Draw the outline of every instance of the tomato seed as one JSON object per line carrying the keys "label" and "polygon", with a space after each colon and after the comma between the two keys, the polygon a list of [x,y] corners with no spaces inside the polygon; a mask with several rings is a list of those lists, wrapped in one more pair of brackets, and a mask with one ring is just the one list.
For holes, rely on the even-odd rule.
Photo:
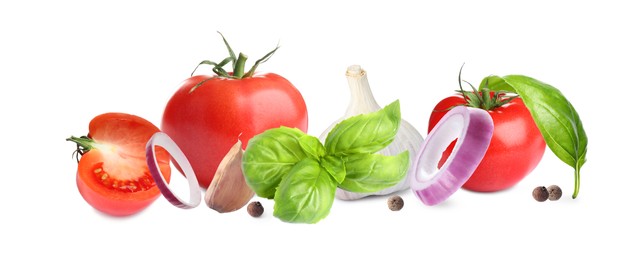
{"label": "tomato seed", "polygon": [[97,179],[97,180],[107,187],[116,190],[124,192],[130,192],[145,191],[150,189],[155,186],[155,185],[150,174],[146,172],[143,176],[135,180],[127,180],[121,181],[112,179],[112,177],[100,167],[93,170]]}
{"label": "tomato seed", "polygon": [[151,181],[151,179],[147,176],[140,178],[139,181],[144,189],[146,190],[152,187],[155,183]]}

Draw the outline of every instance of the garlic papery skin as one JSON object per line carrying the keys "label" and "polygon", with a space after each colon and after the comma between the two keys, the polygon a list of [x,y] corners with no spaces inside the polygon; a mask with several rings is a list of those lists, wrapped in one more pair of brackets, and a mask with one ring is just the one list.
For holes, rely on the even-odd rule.
{"label": "garlic papery skin", "polygon": [[[335,125],[339,123],[340,121],[356,115],[374,112],[380,110],[381,108],[376,101],[372,93],[367,77],[367,73],[358,65],[351,65],[346,72],[346,76],[351,96],[350,102],[343,118],[337,121]],[[327,129],[325,134],[327,135],[334,125]]]}
{"label": "garlic papery skin", "polygon": [[[347,67],[346,76],[350,90],[351,96],[350,102],[344,116],[340,118],[333,123],[320,135],[319,139],[324,143],[329,132],[333,129],[335,125],[348,118],[361,114],[374,112],[380,110],[381,108],[376,101],[372,93],[367,77],[367,73],[358,64]],[[422,135],[409,123],[402,119],[400,127],[394,140],[391,144],[377,153],[384,155],[395,155],[408,150],[412,164],[423,140]],[[408,189],[411,184],[407,176],[394,186],[384,189],[374,193],[356,193],[343,190],[338,188],[335,195],[338,198],[344,200],[354,200],[373,195],[385,195]],[[407,170],[413,169],[413,164]]]}

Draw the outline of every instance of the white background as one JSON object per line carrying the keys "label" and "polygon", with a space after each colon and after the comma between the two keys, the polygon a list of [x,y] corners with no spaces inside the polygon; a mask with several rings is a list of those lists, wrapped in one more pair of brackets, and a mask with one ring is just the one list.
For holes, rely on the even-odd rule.
{"label": "white background", "polygon": [[[66,258],[119,259],[179,258],[184,259],[273,259],[365,259],[369,257],[407,259],[493,258],[497,259],[586,258],[633,259],[642,256],[639,246],[642,229],[638,185],[642,177],[638,167],[640,152],[638,97],[641,70],[640,7],[621,1],[563,3],[559,1],[537,1],[530,4],[495,1],[445,1],[434,3],[399,0],[380,3],[344,1],[340,4],[305,1],[179,1],[175,3],[120,1],[16,1],[0,3],[0,102],[1,176],[0,259]],[[524,74],[546,82],[560,89],[578,110],[589,138],[587,161],[583,169],[580,197],[572,200],[573,170],[547,150],[540,166],[516,186],[503,192],[485,194],[461,191],[439,206],[425,207],[409,192],[401,193],[407,204],[401,212],[390,212],[386,206],[386,196],[354,202],[336,201],[330,215],[315,226],[284,223],[272,216],[272,202],[258,198],[266,207],[266,213],[259,219],[250,218],[244,210],[221,215],[203,205],[188,211],[173,207],[162,197],[137,216],[115,219],[95,211],[80,197],[75,184],[76,161],[70,156],[75,146],[63,140],[71,135],[83,135],[91,118],[103,112],[124,112],[139,115],[159,125],[165,102],[202,59],[220,60],[228,54],[216,31],[222,31],[236,51],[244,51],[253,62],[279,43],[282,48],[258,70],[277,73],[289,79],[302,93],[309,109],[309,134],[318,135],[346,110],[349,94],[344,75],[346,67],[357,63],[367,70],[374,95],[381,106],[400,98],[403,117],[425,135],[430,112],[437,101],[455,92],[459,67],[466,62],[463,78],[476,84],[486,75]],[[559,184],[565,192],[561,201],[538,203],[530,195],[535,185]]]}

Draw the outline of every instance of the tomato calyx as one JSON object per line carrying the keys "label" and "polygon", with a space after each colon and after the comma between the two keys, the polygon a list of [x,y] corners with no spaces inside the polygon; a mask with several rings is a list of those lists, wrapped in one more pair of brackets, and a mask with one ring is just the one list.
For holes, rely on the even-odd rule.
{"label": "tomato calyx", "polygon": [[[204,80],[195,85],[190,91],[190,93],[207,81],[217,77],[220,77],[232,79],[242,79],[252,77],[259,65],[267,61],[281,46],[278,46],[256,61],[249,71],[245,72],[245,66],[248,56],[241,52],[237,56],[222,33],[218,32],[221,36],[228,51],[229,55],[220,62],[217,63],[210,60],[203,60],[198,64],[191,74],[191,77],[201,65],[211,65],[213,66],[212,70],[217,76],[212,77]],[[231,73],[222,68],[231,62],[233,69]]]}
{"label": "tomato calyx", "polygon": [[[487,111],[490,111],[500,107],[510,102],[519,96],[515,94],[503,91],[497,91],[491,92],[488,87],[488,80],[487,78],[484,84],[484,87],[482,87],[478,90],[470,83],[466,81],[461,79],[461,75],[463,68],[463,64],[460,69],[458,78],[459,88],[456,92],[460,93],[466,102],[466,106],[470,107],[483,109]],[[464,82],[470,86],[474,91],[465,91],[462,86],[462,82]]]}
{"label": "tomato calyx", "polygon": [[66,139],[66,141],[70,141],[75,143],[77,147],[76,146],[76,150],[72,153],[72,157],[75,157],[78,163],[80,161],[80,157],[93,148],[95,144],[94,140],[86,136],[77,137],[73,136],[70,137]]}

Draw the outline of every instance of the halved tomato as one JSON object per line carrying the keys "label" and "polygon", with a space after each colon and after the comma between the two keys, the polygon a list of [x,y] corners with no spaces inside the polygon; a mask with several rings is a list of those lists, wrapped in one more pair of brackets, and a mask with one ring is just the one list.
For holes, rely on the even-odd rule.
{"label": "halved tomato", "polygon": [[[78,165],[76,182],[81,195],[91,206],[100,211],[113,216],[125,216],[134,214],[144,209],[160,196],[160,192],[151,175],[145,160],[145,147],[147,142],[153,134],[160,131],[155,125],[140,117],[133,115],[121,113],[107,113],[95,117],[89,124],[89,135],[81,137],[71,137],[66,140],[75,142],[78,146],[77,152],[81,155]],[[168,152],[157,146],[157,159],[165,180],[170,181],[170,157]]]}

